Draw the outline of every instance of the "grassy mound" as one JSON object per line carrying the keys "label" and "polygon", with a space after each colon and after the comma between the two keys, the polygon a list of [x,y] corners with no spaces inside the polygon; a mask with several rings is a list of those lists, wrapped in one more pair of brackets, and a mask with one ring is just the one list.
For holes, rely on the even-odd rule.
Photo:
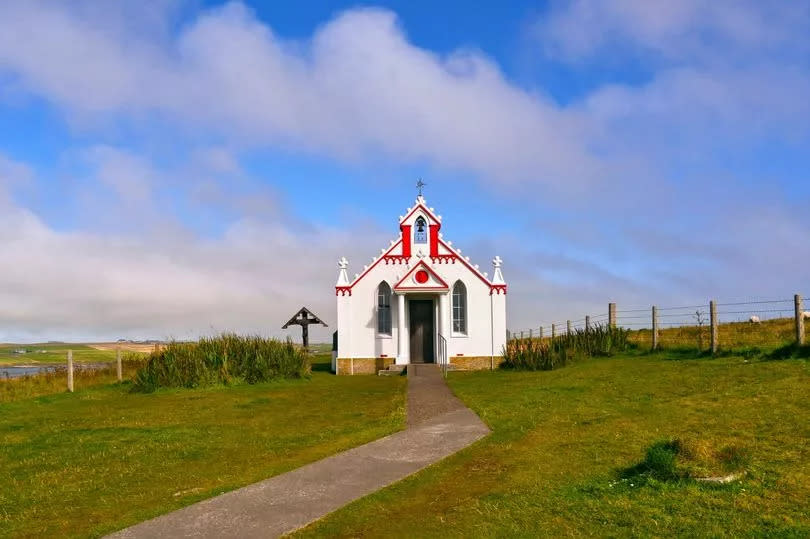
{"label": "grassy mound", "polygon": [[642,479],[650,478],[660,481],[677,481],[687,479],[716,480],[742,473],[749,460],[749,454],[745,449],[735,445],[725,445],[718,448],[708,441],[688,438],[680,439],[662,440],[651,445],[647,450],[644,459],[636,465],[623,471],[621,475],[622,479]]}
{"label": "grassy mound", "polygon": [[588,329],[579,329],[572,332],[546,339],[516,339],[508,342],[504,350],[504,361],[501,367],[522,370],[552,370],[560,367],[576,357],[588,357],[609,356],[616,352],[626,350],[628,346],[628,337],[629,331],[625,329],[606,325],[597,325]]}
{"label": "grassy mound", "polygon": [[299,378],[310,374],[310,364],[305,351],[288,342],[254,336],[239,336],[235,334],[223,334],[213,338],[202,338],[196,342],[170,342],[166,347],[151,354],[143,368],[136,373],[133,390],[140,392],[151,392],[160,387],[183,387],[187,388],[244,381],[250,384],[282,378]]}

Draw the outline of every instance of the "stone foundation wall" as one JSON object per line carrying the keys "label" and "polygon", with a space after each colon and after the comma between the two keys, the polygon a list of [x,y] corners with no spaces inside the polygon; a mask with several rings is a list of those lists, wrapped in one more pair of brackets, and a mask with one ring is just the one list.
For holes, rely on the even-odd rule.
{"label": "stone foundation wall", "polygon": [[498,368],[503,361],[503,356],[496,356],[493,358],[489,356],[453,356],[449,358],[450,364],[455,366],[459,369],[468,370],[488,370],[492,368]]}
{"label": "stone foundation wall", "polygon": [[337,358],[336,362],[337,366],[337,371],[339,375],[362,374],[376,374],[380,370],[386,369],[390,365],[395,363],[395,358],[389,357],[379,358]]}

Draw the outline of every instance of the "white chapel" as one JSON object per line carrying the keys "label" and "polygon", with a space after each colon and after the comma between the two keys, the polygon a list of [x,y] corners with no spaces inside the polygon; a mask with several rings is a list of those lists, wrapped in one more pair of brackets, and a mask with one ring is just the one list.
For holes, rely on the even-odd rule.
{"label": "white chapel", "polygon": [[506,339],[506,284],[502,274],[500,257],[494,257],[491,278],[442,235],[442,217],[429,208],[421,195],[399,220],[399,236],[352,279],[348,275],[349,262],[344,257],[338,262],[339,274],[335,289],[337,298],[337,341],[333,356],[332,370],[338,374],[371,374],[391,366],[415,363],[445,363],[461,369],[494,369],[500,364]]}

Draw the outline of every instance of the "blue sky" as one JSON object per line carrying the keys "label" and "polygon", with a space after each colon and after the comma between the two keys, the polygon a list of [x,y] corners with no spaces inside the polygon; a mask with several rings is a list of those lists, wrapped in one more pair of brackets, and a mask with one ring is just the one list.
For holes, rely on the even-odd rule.
{"label": "blue sky", "polygon": [[0,225],[5,253],[0,268],[0,340],[187,337],[226,329],[280,335],[278,327],[301,303],[334,321],[335,260],[345,254],[357,272],[396,234],[396,218],[413,202],[416,178],[425,178],[427,201],[445,217],[444,235],[486,268],[494,254],[501,255],[509,284],[508,325],[515,329],[604,311],[608,300],[628,306],[689,305],[710,299],[781,298],[810,291],[810,197],[810,2],[717,1],[517,2],[257,3],[154,0],[150,2],[3,2],[0,10]]}

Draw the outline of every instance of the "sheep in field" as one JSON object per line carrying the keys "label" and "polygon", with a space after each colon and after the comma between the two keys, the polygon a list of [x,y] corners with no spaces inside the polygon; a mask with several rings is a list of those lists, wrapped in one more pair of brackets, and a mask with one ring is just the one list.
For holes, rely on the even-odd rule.
{"label": "sheep in field", "polygon": [[753,316],[750,316],[749,321],[751,323],[760,323],[760,319],[759,316],[755,315],[751,315]]}
{"label": "sheep in field", "polygon": [[802,314],[802,318],[806,320],[810,320],[810,311],[804,311]]}

